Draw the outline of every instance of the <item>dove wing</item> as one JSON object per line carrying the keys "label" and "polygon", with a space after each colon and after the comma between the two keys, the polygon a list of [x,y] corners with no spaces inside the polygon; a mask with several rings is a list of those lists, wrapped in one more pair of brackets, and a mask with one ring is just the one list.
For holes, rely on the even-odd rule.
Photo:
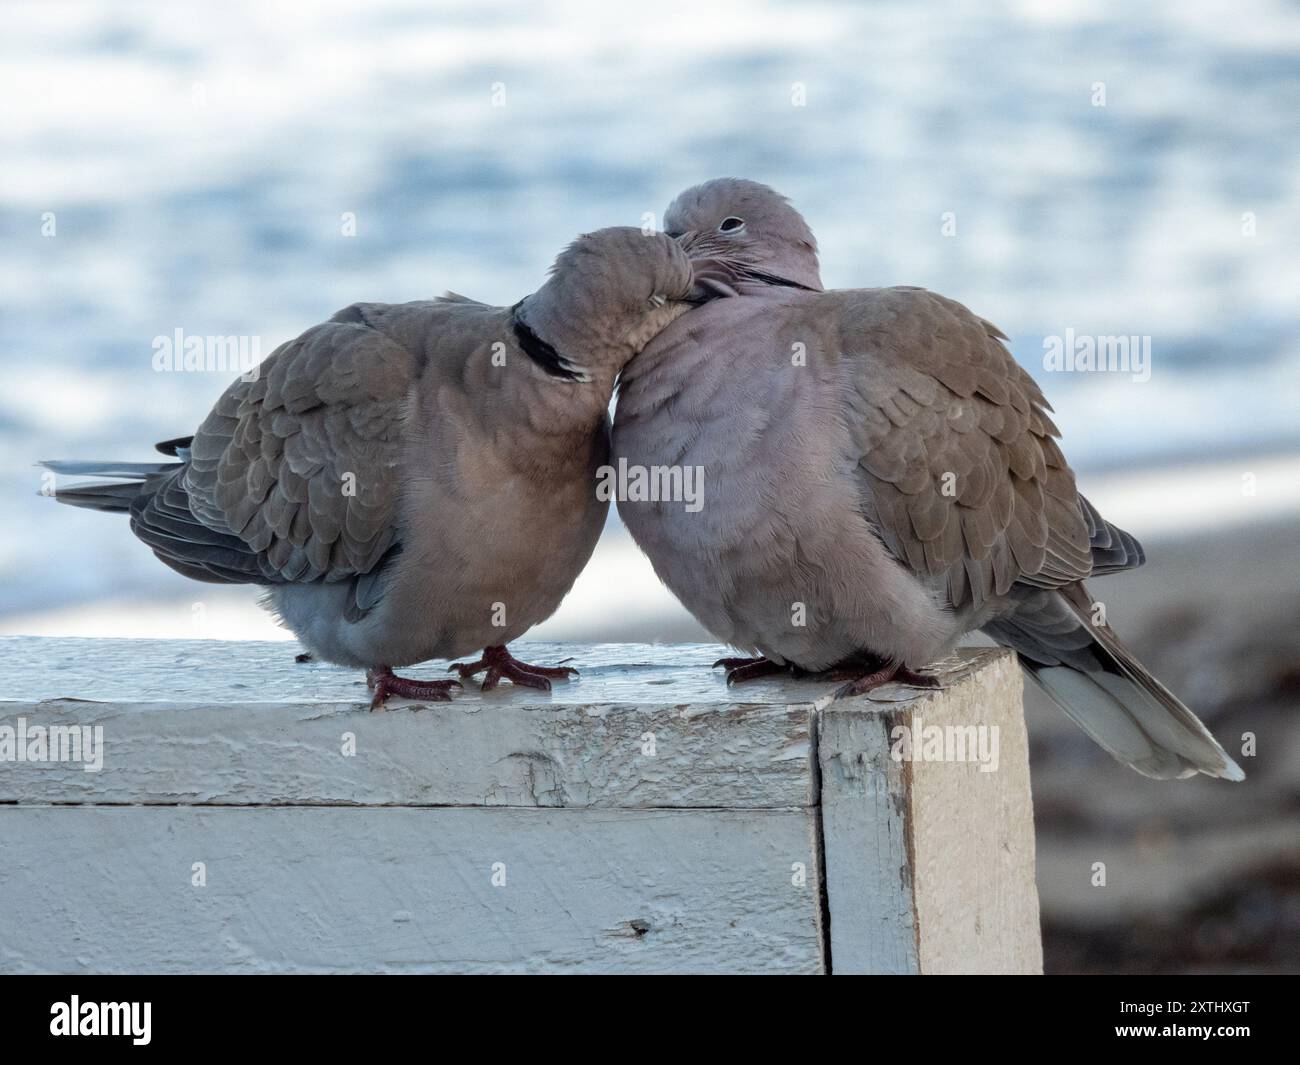
{"label": "dove wing", "polygon": [[409,392],[418,368],[415,354],[369,324],[365,310],[352,306],[280,347],[261,364],[256,380],[239,379],[227,389],[187,446],[188,460],[132,506],[132,528],[172,568],[204,580],[270,584],[319,580],[338,581],[370,572],[396,543],[403,433]]}
{"label": "dove wing", "polygon": [[876,524],[889,550],[919,576],[944,580],[954,607],[1004,595],[1017,583],[1053,589],[1099,572],[1139,563],[1137,542],[1103,520],[1078,494],[1074,477],[1057,444],[1058,431],[1049,416],[1050,407],[1034,380],[1012,359],[1000,330],[955,302],[916,287],[849,292],[841,323],[847,418],[866,514]]}

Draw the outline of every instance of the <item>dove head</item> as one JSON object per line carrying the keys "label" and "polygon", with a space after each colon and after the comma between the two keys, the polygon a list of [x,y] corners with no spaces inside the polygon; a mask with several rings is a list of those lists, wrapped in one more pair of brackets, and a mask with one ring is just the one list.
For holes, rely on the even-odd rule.
{"label": "dove head", "polygon": [[516,306],[516,333],[528,354],[552,375],[577,380],[609,380],[665,326],[696,304],[731,291],[725,283],[726,271],[707,259],[694,262],[677,242],[662,233],[648,233],[635,227],[613,227],[579,236],[557,259],[547,283]]}
{"label": "dove head", "polygon": [[816,241],[804,218],[775,190],[757,182],[735,178],[719,178],[690,188],[678,195],[665,214],[665,231],[679,240],[693,258],[708,257],[732,267],[740,279],[748,283],[787,285],[821,291]]}

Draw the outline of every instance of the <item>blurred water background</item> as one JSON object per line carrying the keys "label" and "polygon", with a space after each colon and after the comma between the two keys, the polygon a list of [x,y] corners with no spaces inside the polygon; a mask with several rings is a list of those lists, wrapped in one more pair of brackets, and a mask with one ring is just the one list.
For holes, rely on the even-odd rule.
{"label": "blurred water background", "polygon": [[[961,300],[999,325],[1052,400],[1083,487],[1112,519],[1170,547],[1163,563],[1124,584],[1135,637],[1157,655],[1161,633],[1200,634],[1204,647],[1171,682],[1209,715],[1295,707],[1294,612],[1300,550],[1300,7],[1282,0],[1137,4],[1037,0],[1002,3],[379,3],[167,5],[7,2],[0,46],[0,498],[0,632],[271,636],[248,591],[194,586],[157,563],[119,521],[42,500],[35,460],[48,457],[150,458],[152,442],[192,431],[230,375],[154,372],[155,336],[258,336],[262,354],[353,300],[402,301],[455,291],[506,304],[537,286],[558,249],[580,231],[659,216],[676,191],[714,175],[763,179],[791,197],[818,233],[828,287],[921,284]],[[1114,922],[1115,906],[1088,895],[1077,838],[1176,840],[1174,851],[1146,848],[1144,884],[1193,882],[1225,849],[1187,850],[1190,829],[1174,808],[1160,825],[1079,809],[1079,774],[1112,782],[1145,811],[1169,802],[1044,714],[1035,749],[1046,914],[1062,930],[1048,963],[1077,968],[1120,966]],[[542,637],[680,639],[699,631],[663,591],[612,517],[593,566]],[[1066,333],[1150,336],[1152,375],[1046,373],[1043,338]],[[1260,845],[1268,883],[1293,884],[1245,903],[1257,940],[1294,961],[1300,918],[1295,857],[1272,838]],[[1194,669],[1254,626],[1282,639],[1247,701],[1220,671],[1198,681]],[[1288,732],[1276,788],[1234,808],[1239,820],[1294,827],[1300,743]],[[1159,915],[1192,912],[1228,881],[1214,877],[1153,909],[1145,893],[1152,944],[1172,941]],[[1210,938],[1209,961],[1269,968],[1233,931]],[[1194,640],[1165,650],[1173,668]]]}

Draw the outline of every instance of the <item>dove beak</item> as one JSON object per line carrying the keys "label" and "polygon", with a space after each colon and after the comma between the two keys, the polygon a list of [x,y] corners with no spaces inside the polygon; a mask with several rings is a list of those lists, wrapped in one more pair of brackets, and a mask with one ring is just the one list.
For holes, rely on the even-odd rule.
{"label": "dove beak", "polygon": [[[696,289],[700,288],[698,277],[703,272],[714,281],[719,280],[723,283],[720,289],[713,283],[714,295],[735,296],[740,295],[734,285],[744,282],[756,283],[771,286],[795,288],[813,292],[821,291],[820,286],[814,287],[777,275],[765,272],[746,264],[712,255],[707,241],[703,240],[701,231],[696,230],[680,233],[665,233],[671,238],[686,252],[696,270],[697,280]],[[703,255],[697,257],[692,254],[695,248],[705,244]]]}
{"label": "dove beak", "polygon": [[699,230],[668,234],[686,254],[692,266],[693,283],[691,292],[686,302],[700,304],[716,297],[739,297],[735,284],[742,276],[734,265],[720,257],[706,254],[696,257],[691,252],[701,243]]}
{"label": "dove beak", "polygon": [[734,286],[738,278],[735,269],[723,260],[715,258],[691,259],[693,285],[686,302],[703,303],[717,297],[738,297],[739,293]]}
{"label": "dove beak", "polygon": [[687,231],[685,232],[668,232],[665,234],[672,239],[689,255],[693,247],[698,241],[699,235],[699,231]]}

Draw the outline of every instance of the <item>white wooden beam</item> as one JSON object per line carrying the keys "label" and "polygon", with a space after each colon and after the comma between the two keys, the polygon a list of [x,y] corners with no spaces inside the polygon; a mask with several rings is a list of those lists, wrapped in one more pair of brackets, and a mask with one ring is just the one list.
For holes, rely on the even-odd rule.
{"label": "white wooden beam", "polygon": [[1034,866],[1034,835],[1020,671],[1011,655],[985,651],[945,677],[945,690],[921,694],[884,690],[872,706],[860,700],[837,703],[822,712],[819,724],[822,813],[832,965],[837,973],[1041,973],[1042,957]]}
{"label": "white wooden beam", "polygon": [[[941,692],[896,687],[824,706],[831,683],[777,678],[730,688],[709,665],[722,649],[696,645],[517,645],[519,657],[545,664],[571,658],[582,676],[545,694],[508,686],[483,694],[472,684],[449,704],[403,704],[372,714],[361,675],[318,663],[296,664],[293,645],[219,642],[0,638],[0,962],[5,971],[615,971],[826,972],[1035,971],[1040,965],[1026,750],[1016,666],[1001,651],[970,651],[940,665]],[[892,731],[922,722],[995,725],[1000,733],[997,770],[983,773],[977,761],[896,761]],[[90,773],[77,761],[4,761],[4,730],[102,729],[102,770]],[[445,676],[445,665],[428,664],[412,675]]]}

